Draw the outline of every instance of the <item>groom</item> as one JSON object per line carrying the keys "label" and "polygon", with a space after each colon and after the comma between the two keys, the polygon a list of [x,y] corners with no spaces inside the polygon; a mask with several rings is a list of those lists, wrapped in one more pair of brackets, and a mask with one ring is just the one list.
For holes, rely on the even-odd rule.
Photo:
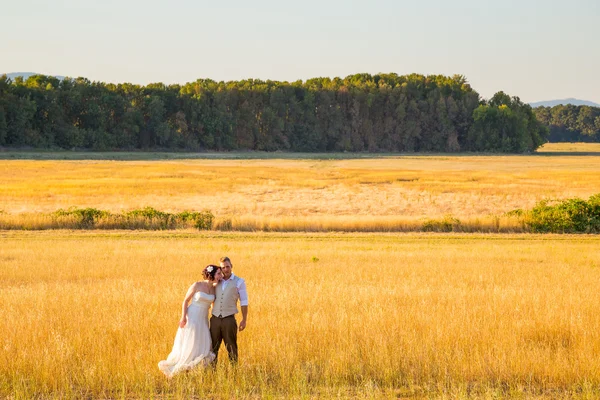
{"label": "groom", "polygon": [[[237,305],[238,299],[240,304],[242,313],[242,318],[239,324],[239,332],[244,331],[246,324],[248,309],[248,296],[245,281],[241,278],[234,275],[232,271],[232,265],[231,260],[227,257],[221,257],[220,264],[223,275],[222,281],[218,283],[215,289],[215,298],[210,321],[210,332],[213,346],[212,350],[218,357],[218,352],[222,341],[224,341],[230,360],[235,363],[238,359],[237,334],[238,328],[235,316],[238,311]],[[217,356],[213,362],[217,363]]]}

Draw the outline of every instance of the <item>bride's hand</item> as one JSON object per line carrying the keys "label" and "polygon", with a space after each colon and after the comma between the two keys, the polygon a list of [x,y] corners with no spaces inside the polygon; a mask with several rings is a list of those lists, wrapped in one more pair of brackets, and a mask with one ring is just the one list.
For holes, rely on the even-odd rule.
{"label": "bride's hand", "polygon": [[187,319],[186,318],[182,318],[179,323],[179,327],[182,328],[184,328],[187,322]]}

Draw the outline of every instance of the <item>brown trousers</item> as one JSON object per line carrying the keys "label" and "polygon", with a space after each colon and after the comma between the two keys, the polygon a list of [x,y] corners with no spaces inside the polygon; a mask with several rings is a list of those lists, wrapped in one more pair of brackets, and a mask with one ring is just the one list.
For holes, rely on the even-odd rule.
{"label": "brown trousers", "polygon": [[212,351],[216,356],[214,362],[216,364],[218,356],[218,352],[222,342],[223,341],[228,352],[229,358],[232,362],[236,363],[238,359],[237,334],[238,328],[234,315],[223,318],[219,318],[213,315],[210,320],[210,331],[212,343]]}

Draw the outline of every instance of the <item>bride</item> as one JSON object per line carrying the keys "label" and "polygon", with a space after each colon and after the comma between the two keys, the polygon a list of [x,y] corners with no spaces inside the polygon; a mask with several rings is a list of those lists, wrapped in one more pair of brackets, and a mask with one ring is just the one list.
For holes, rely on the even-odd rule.
{"label": "bride", "polygon": [[208,322],[208,311],[215,298],[215,286],[223,277],[220,266],[208,265],[202,272],[205,280],[193,284],[188,290],[182,305],[182,315],[171,352],[165,360],[158,363],[159,369],[169,378],[181,371],[189,370],[196,366],[206,366],[214,360],[215,355],[212,351],[211,340]]}

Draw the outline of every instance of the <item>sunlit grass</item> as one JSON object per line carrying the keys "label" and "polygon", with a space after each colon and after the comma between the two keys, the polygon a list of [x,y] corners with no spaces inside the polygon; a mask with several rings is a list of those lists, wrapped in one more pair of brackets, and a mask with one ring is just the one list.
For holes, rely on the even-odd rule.
{"label": "sunlit grass", "polygon": [[[597,236],[511,235],[439,235],[247,233],[74,232],[61,230],[48,232],[1,232],[0,240],[0,398],[195,398],[338,397],[547,398],[600,397],[600,306],[596,299],[600,289],[600,240]],[[202,267],[224,255],[231,256],[237,274],[247,279],[251,303],[248,329],[240,335],[240,365],[234,372],[224,363],[215,371],[197,371],[167,382],[155,365],[168,354],[176,330],[180,303],[188,285],[199,277]]]}
{"label": "sunlit grass", "polygon": [[[600,188],[600,155],[591,147],[576,145],[570,150],[587,156],[387,155],[364,158],[360,155],[307,155],[298,159],[287,154],[249,155],[196,155],[196,160],[180,153],[145,158],[138,153],[115,156],[121,160],[54,160],[56,153],[45,153],[46,160],[3,160],[0,169],[0,229],[49,229],[45,231],[0,231],[0,398],[20,399],[41,398],[399,398],[600,398],[600,329],[600,237],[591,236],[513,234],[526,231],[520,218],[502,215],[505,211],[530,207],[542,198],[587,198]],[[236,273],[247,279],[251,304],[248,330],[240,334],[241,363],[235,370],[224,362],[214,371],[195,371],[167,382],[155,366],[171,349],[185,288],[199,278],[202,267],[224,255],[232,257]],[[215,215],[213,231],[200,232],[185,224],[175,231],[112,231],[108,229],[164,229],[154,221],[141,220],[99,219],[94,231],[65,231],[80,224],[71,216],[51,217],[54,210],[86,206],[119,213],[150,206],[168,212],[210,209]],[[405,234],[447,220],[455,231],[486,233]],[[543,153],[563,153],[567,145],[548,145]]]}
{"label": "sunlit grass", "polygon": [[289,217],[331,219],[350,217],[365,218],[376,217],[385,227],[400,219],[439,218],[449,215],[462,220],[493,217],[518,208],[526,209],[543,199],[588,198],[600,189],[600,154],[588,156],[560,155],[556,156],[416,155],[384,156],[367,159],[218,159],[143,161],[122,161],[90,160],[58,161],[0,160],[0,208],[5,214],[36,213],[50,213],[60,208],[77,207],[92,207],[113,212],[122,212],[149,206],[169,212],[210,209],[218,218],[235,220],[266,219],[284,219]]}
{"label": "sunlit grass", "polygon": [[[447,216],[439,218],[428,218],[384,216],[362,216],[310,216],[291,217],[280,216],[276,217],[260,216],[222,217],[214,219],[211,230],[203,228],[200,230],[232,231],[253,232],[257,231],[274,232],[437,232],[521,233],[530,231],[523,217],[502,215],[498,216],[468,217],[460,220]],[[124,218],[121,214],[98,218],[93,225],[82,223],[81,219],[73,216],[57,216],[53,213],[49,214],[37,213],[23,213],[19,214],[0,214],[0,230],[37,230],[60,229],[88,229],[103,230],[120,229],[133,230],[137,229],[156,230],[199,228],[195,220],[179,221],[167,224],[161,219],[146,218]]]}
{"label": "sunlit grass", "polygon": [[553,153],[570,153],[591,154],[596,153],[600,154],[600,143],[547,143],[539,148],[536,152],[542,154],[550,152]]}

